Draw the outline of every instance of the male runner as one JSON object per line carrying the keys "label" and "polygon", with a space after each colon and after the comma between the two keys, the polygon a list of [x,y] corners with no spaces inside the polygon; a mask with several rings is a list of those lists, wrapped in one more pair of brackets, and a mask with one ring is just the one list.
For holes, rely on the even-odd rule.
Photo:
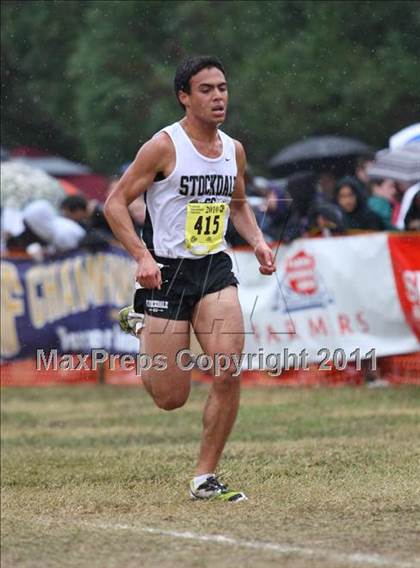
{"label": "male runner", "polygon": [[[276,269],[273,255],[256,223],[254,215],[246,200],[244,178],[246,160],[243,146],[218,129],[225,119],[228,100],[227,82],[223,65],[216,57],[195,57],[187,60],[178,68],[175,78],[175,93],[186,114],[181,120],[163,129],[141,147],[135,159],[109,197],[105,205],[106,217],[116,236],[138,263],[136,279],[138,284],[134,304],[134,311],[145,316],[141,339],[143,352],[151,354],[162,352],[167,355],[168,369],[143,371],[141,380],[159,408],[171,410],[184,406],[192,387],[190,373],[176,364],[176,353],[190,347],[190,321],[205,354],[213,358],[216,353],[241,354],[244,341],[244,327],[231,260],[226,250],[225,234],[229,215],[238,232],[254,249],[262,274],[271,275]],[[202,441],[194,479],[190,483],[190,496],[195,499],[246,500],[244,493],[230,490],[219,482],[215,472],[222,452],[235,420],[239,403],[240,380],[233,376],[233,366],[214,378],[204,411]],[[142,240],[135,234],[127,205],[144,193],[147,211]]]}

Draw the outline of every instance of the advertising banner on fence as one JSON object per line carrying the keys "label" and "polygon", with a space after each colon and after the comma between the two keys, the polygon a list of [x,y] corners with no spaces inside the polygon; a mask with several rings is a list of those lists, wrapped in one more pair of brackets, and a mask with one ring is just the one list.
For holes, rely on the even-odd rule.
{"label": "advertising banner on fence", "polygon": [[[300,239],[288,245],[281,245],[277,252],[278,272],[269,277],[260,274],[256,258],[250,250],[230,250],[240,284],[239,293],[246,329],[243,368],[258,369],[267,368],[267,356],[293,357],[290,362],[293,367],[303,367],[308,363],[336,360],[343,366],[353,360],[417,352],[420,347],[420,236],[376,234],[325,239]],[[138,340],[120,331],[116,316],[120,307],[132,303],[135,264],[119,247],[94,254],[79,251],[43,262],[21,259],[4,258],[1,262],[1,354],[3,361],[35,357],[37,349],[56,350],[60,353],[88,353],[93,349],[103,349],[112,353],[138,353]]]}
{"label": "advertising banner on fence", "polygon": [[[353,359],[407,353],[419,350],[420,344],[414,332],[414,321],[418,314],[418,271],[417,276],[417,297],[413,291],[413,271],[419,266],[420,236],[413,236],[409,250],[403,239],[399,248],[400,237],[395,236],[392,250],[388,244],[389,235],[382,233],[368,235],[322,239],[300,239],[288,245],[281,245],[277,252],[278,273],[270,277],[260,275],[257,262],[252,252],[232,252],[235,269],[241,284],[239,291],[246,327],[245,353],[255,353],[254,360],[245,362],[245,368],[258,368],[261,364],[257,356],[263,352],[263,360],[269,353],[280,353],[286,357],[302,353],[310,363],[331,360],[336,352],[348,362]],[[405,268],[406,272],[404,278],[407,301],[398,292],[398,281],[394,275],[391,252],[398,256],[398,272]]]}
{"label": "advertising banner on fence", "polygon": [[105,349],[111,352],[137,352],[138,340],[121,332],[117,319],[118,309],[132,301],[134,282],[134,262],[120,249],[115,248],[94,254],[79,252],[37,263],[26,259],[1,259],[1,356],[4,361],[35,356],[37,348],[47,351],[56,349],[60,352],[88,353],[92,349]]}

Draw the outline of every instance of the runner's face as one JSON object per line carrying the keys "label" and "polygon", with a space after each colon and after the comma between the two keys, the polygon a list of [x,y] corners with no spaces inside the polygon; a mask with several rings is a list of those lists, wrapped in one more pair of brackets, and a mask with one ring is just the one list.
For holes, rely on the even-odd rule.
{"label": "runner's face", "polygon": [[190,94],[180,92],[180,99],[186,108],[188,113],[205,122],[217,125],[222,123],[225,119],[227,110],[228,96],[227,83],[224,74],[218,69],[213,67],[204,69],[195,75],[190,80]]}

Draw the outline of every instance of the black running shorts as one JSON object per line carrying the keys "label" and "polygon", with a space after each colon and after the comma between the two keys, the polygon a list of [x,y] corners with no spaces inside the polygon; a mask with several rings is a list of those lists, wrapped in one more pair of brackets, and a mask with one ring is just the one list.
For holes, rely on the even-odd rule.
{"label": "black running shorts", "polygon": [[173,320],[186,320],[191,321],[194,307],[197,302],[206,295],[219,291],[231,285],[238,286],[238,281],[232,271],[232,261],[229,255],[223,251],[200,259],[171,259],[153,255],[156,261],[164,266],[161,268],[162,282],[161,290],[144,288],[136,290],[134,301],[134,310],[139,313],[145,313],[151,316]]}

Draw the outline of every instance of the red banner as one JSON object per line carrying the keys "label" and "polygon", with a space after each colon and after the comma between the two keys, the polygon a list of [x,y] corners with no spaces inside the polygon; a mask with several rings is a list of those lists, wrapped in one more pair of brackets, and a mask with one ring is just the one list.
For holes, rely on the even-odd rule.
{"label": "red banner", "polygon": [[399,297],[407,322],[420,340],[420,243],[419,235],[389,235],[389,245],[396,284]]}

